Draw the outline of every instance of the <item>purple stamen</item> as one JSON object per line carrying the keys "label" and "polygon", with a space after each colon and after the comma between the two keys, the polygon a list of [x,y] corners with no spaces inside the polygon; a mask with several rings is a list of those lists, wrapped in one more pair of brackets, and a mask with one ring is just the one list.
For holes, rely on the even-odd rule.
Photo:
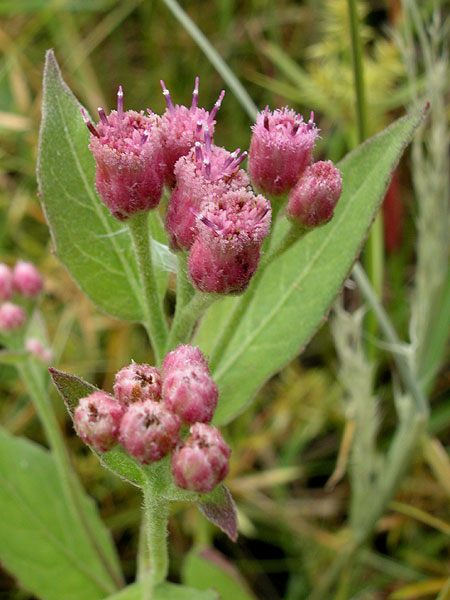
{"label": "purple stamen", "polygon": [[108,121],[105,113],[102,107],[99,107],[98,110],[99,115],[102,123],[107,124],[108,124]]}
{"label": "purple stamen", "polygon": [[199,77],[195,77],[195,85],[192,96],[192,103],[190,109],[191,112],[193,112],[197,106],[198,102],[199,88]]}
{"label": "purple stamen", "polygon": [[85,123],[90,132],[97,137],[100,138],[99,134],[92,123],[88,118],[83,108],[82,107],[81,112],[82,116]]}
{"label": "purple stamen", "polygon": [[199,161],[203,161],[203,155],[200,142],[196,141],[198,142],[195,142],[195,152],[196,160]]}
{"label": "purple stamen", "polygon": [[123,106],[124,108],[123,93],[122,86],[119,86],[119,89],[117,95],[117,111],[119,119],[122,120],[123,116]]}
{"label": "purple stamen", "polygon": [[206,151],[209,154],[211,151],[211,138],[208,126],[205,123],[204,131],[204,135]]}
{"label": "purple stamen", "polygon": [[301,122],[300,120],[296,120],[295,123],[292,128],[291,133],[292,136],[295,136],[301,124]]}
{"label": "purple stamen", "polygon": [[195,132],[196,138],[200,138],[200,136],[202,129],[203,125],[201,121],[199,120],[196,125],[196,134]]}
{"label": "purple stamen", "polygon": [[270,106],[266,105],[264,117],[264,126],[268,131],[269,129],[269,119],[268,115],[269,107]]}
{"label": "purple stamen", "polygon": [[267,208],[263,210],[257,218],[256,221],[256,223],[260,222],[266,215],[269,211],[269,209],[267,206]]}
{"label": "purple stamen", "polygon": [[225,90],[222,90],[222,91],[219,97],[211,111],[208,120],[210,124],[214,119],[217,113],[220,108],[223,98],[225,94]]}
{"label": "purple stamen", "polygon": [[210,178],[211,172],[211,166],[210,161],[208,157],[206,157],[203,162],[204,167],[207,178]]}
{"label": "purple stamen", "polygon": [[240,155],[242,156],[235,158],[237,159],[233,161],[233,169],[234,169],[240,165],[245,159],[247,157],[248,153],[249,152],[245,151]]}
{"label": "purple stamen", "polygon": [[220,232],[219,231],[219,226],[214,223],[211,221],[206,217],[197,212],[193,207],[190,207],[189,209],[195,217],[207,226],[212,229],[216,233]]}
{"label": "purple stamen", "polygon": [[310,130],[313,128],[314,124],[314,111],[311,111],[310,120],[309,120],[307,125],[307,129]]}
{"label": "purple stamen", "polygon": [[170,112],[174,112],[175,108],[168,89],[167,89],[163,80],[159,80],[162,87],[164,96]]}

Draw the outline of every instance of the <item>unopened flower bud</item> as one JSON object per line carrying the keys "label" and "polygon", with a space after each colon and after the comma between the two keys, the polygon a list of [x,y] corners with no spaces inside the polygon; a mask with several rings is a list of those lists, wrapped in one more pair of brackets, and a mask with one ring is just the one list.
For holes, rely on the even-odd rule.
{"label": "unopened flower bud", "polygon": [[190,109],[182,105],[174,105],[170,94],[163,81],[161,81],[164,96],[168,106],[162,117],[162,138],[165,151],[166,171],[166,183],[171,187],[175,184],[174,167],[179,158],[189,153],[196,141],[203,141],[203,126],[207,127],[212,135],[214,130],[215,122],[215,117],[219,109],[225,93],[223,90],[210,113],[198,105],[198,85],[200,80],[196,78]]}
{"label": "unopened flower bud", "polygon": [[13,278],[12,273],[9,267],[5,263],[0,263],[0,301],[10,300],[13,295]]}
{"label": "unopened flower bud", "polygon": [[193,245],[189,258],[189,272],[192,282],[200,291],[219,294],[240,293],[245,290],[257,269],[261,252],[261,245],[269,232],[271,217],[270,203],[261,195],[256,196],[248,190],[243,189],[227,192],[217,201],[205,202],[197,218],[198,236]]}
{"label": "unopened flower bud", "polygon": [[203,145],[198,142],[188,155],[180,158],[175,165],[176,186],[169,201],[166,217],[165,226],[172,250],[189,250],[192,246],[197,235],[196,215],[205,199],[219,198],[229,190],[245,188],[250,182],[246,172],[239,166],[248,154],[244,152],[239,155],[240,149],[232,153],[223,148],[212,145],[210,140],[209,133],[205,133],[207,142]]}
{"label": "unopened flower bud", "polygon": [[147,364],[139,364],[132,362],[131,364],[123,368],[115,375],[114,394],[115,398],[123,405],[128,405],[135,402],[141,402],[147,400],[159,401],[161,398],[161,376],[158,369]]}
{"label": "unopened flower bud", "polygon": [[28,338],[25,343],[25,349],[46,364],[48,364],[52,361],[53,357],[53,352],[49,349],[44,347],[38,339],[34,338]]}
{"label": "unopened flower bud", "polygon": [[184,423],[192,424],[197,422],[208,423],[212,420],[217,404],[218,398],[218,390],[217,386],[210,376],[208,372],[203,366],[190,365],[186,367],[178,369],[173,369],[164,377],[163,388],[163,398],[166,405],[170,410],[179,416]]}
{"label": "unopened flower bud", "polygon": [[125,450],[143,464],[149,464],[159,460],[168,454],[176,445],[178,441],[178,435],[181,423],[178,417],[167,409],[164,403],[149,400],[129,405],[122,420],[120,427],[119,440]]}
{"label": "unopened flower bud", "polygon": [[32,263],[18,260],[13,271],[13,284],[16,291],[25,297],[29,298],[33,298],[39,295],[43,287],[43,280],[41,275],[37,269]]}
{"label": "unopened flower bud", "polygon": [[249,153],[249,173],[253,184],[264,192],[274,195],[283,194],[292,188],[303,171],[312,163],[314,145],[319,132],[313,122],[313,113],[309,122],[305,123],[300,115],[287,107],[275,110],[273,113],[267,108],[258,114],[256,123],[252,128],[253,133]]}
{"label": "unopened flower bud", "polygon": [[112,448],[117,441],[120,424],[124,411],[124,407],[111,396],[102,390],[99,390],[86,397],[80,399],[79,403],[74,412],[74,422],[78,435],[98,452],[105,452]]}
{"label": "unopened flower bud", "polygon": [[325,224],[332,218],[334,210],[342,191],[342,175],[338,168],[330,161],[321,161],[315,163],[306,169],[296,185],[290,192],[286,213],[289,219],[300,226],[306,228],[310,228]]}
{"label": "unopened flower bud", "polygon": [[186,368],[190,366],[194,366],[198,368],[202,368],[209,374],[209,369],[208,364],[202,352],[198,347],[186,344],[179,346],[167,354],[163,361],[161,369],[164,377],[173,370],[177,370]]}
{"label": "unopened flower bud", "polygon": [[172,472],[176,486],[185,489],[205,493],[212,491],[228,474],[231,451],[217,428],[201,423],[197,423],[190,428],[190,435],[174,452],[172,458]]}
{"label": "unopened flower bud", "polygon": [[101,199],[115,217],[120,220],[124,220],[137,213],[154,209],[159,203],[162,191],[164,168],[164,158],[161,146],[161,119],[156,115],[145,116],[143,112],[123,111],[123,94],[121,86],[118,93],[117,111],[113,110],[108,116],[99,108],[100,122],[95,126],[90,122],[83,111],[83,117],[91,133],[90,147],[96,161],[96,189]]}
{"label": "unopened flower bud", "polygon": [[21,307],[10,302],[4,302],[0,307],[0,331],[12,331],[18,329],[25,323],[26,317],[26,313]]}

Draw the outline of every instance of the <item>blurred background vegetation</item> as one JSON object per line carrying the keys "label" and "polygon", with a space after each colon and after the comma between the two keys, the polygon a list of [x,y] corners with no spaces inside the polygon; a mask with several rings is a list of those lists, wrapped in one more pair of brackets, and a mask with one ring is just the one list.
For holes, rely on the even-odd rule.
{"label": "blurred background vegetation", "polygon": [[[432,409],[429,431],[388,512],[378,523],[372,543],[342,575],[336,598],[382,599],[448,598],[450,515],[450,380],[445,350],[448,301],[448,212],[445,174],[448,144],[448,67],[443,40],[448,29],[448,4],[423,0],[419,8],[412,1],[376,0],[360,3],[370,136],[383,128],[422,97],[434,100],[435,117],[397,169],[384,204],[383,300],[402,339],[412,336],[411,315],[427,323],[423,346],[434,351],[425,373]],[[12,265],[18,257],[35,262],[45,276],[47,292],[42,304],[55,354],[55,365],[111,390],[113,374],[131,360],[152,361],[145,335],[139,327],[118,322],[98,312],[82,294],[53,255],[45,219],[38,201],[35,173],[41,98],[41,81],[45,49],[53,47],[69,86],[93,114],[98,106],[111,109],[119,82],[124,87],[126,108],[147,108],[159,113],[166,107],[158,81],[163,77],[176,102],[189,103],[195,76],[200,75],[200,105],[211,107],[225,83],[161,0],[0,0],[0,52],[0,260]],[[349,283],[334,314],[301,355],[259,393],[256,402],[226,431],[233,453],[229,485],[238,503],[241,537],[235,546],[208,525],[195,509],[180,506],[170,523],[172,578],[179,581],[183,557],[193,544],[212,544],[237,567],[256,598],[296,600],[306,597],[343,544],[351,494],[347,470],[352,435],[352,395],[366,392],[377,397],[369,406],[379,427],[378,443],[382,449],[389,442],[395,422],[390,354],[377,342],[377,359],[369,364],[359,344],[351,357],[342,345],[343,330],[361,336],[358,291]],[[208,2],[189,0],[182,5],[241,81],[259,108],[289,104],[306,116],[313,110],[322,135],[316,157],[338,160],[358,143],[347,2],[343,0],[215,0]],[[79,473],[113,532],[128,577],[132,580],[140,514],[140,493],[102,469],[73,432],[59,398],[53,398]],[[41,429],[14,369],[0,367],[0,420],[9,431],[45,443]],[[249,146],[251,121],[228,88],[216,129],[215,142],[230,149]],[[0,599],[30,599],[6,573],[0,573]],[[435,289],[424,277],[432,263],[436,279]],[[432,314],[444,316],[437,328],[429,326]]]}

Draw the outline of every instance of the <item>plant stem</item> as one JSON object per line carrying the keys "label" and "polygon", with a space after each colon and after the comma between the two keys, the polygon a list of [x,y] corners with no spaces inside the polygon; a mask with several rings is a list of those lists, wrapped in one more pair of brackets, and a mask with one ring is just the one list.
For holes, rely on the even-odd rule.
{"label": "plant stem", "polygon": [[144,212],[135,215],[128,220],[129,227],[138,264],[140,281],[143,293],[145,312],[145,326],[155,353],[155,357],[157,364],[161,363],[168,333],[168,328],[162,304],[158,294],[154,267],[152,257],[148,223],[148,213]]}
{"label": "plant stem", "polygon": [[211,304],[218,299],[218,295],[200,292],[196,292],[185,306],[180,310],[176,310],[175,317],[170,332],[166,348],[167,353],[179,344],[188,342],[195,324]]}
{"label": "plant stem", "polygon": [[89,519],[85,511],[83,496],[84,491],[79,480],[74,471],[55,415],[48,395],[43,383],[43,377],[32,359],[27,359],[18,366],[19,371],[34,405],[50,446],[67,504],[75,520],[81,527],[103,566],[108,579],[108,583],[102,582],[108,594],[125,585],[122,575],[115,565],[110,561],[97,541],[95,533],[90,526]]}
{"label": "plant stem", "polygon": [[[358,130],[358,140],[361,144],[368,136],[367,106],[364,76],[364,67],[362,46],[359,31],[359,18],[357,8],[357,0],[348,0],[352,54]],[[365,257],[365,266],[377,295],[381,297],[384,274],[384,246],[382,213],[378,213],[367,242]],[[377,322],[373,313],[369,312],[366,318],[367,348],[370,358],[376,358],[377,348],[372,341],[376,335],[377,329]]]}
{"label": "plant stem", "polygon": [[167,529],[169,510],[169,505],[167,501],[159,499],[157,492],[156,493],[151,481],[143,487],[145,516],[146,536],[148,544],[148,549],[150,561],[150,571],[148,579],[148,585],[145,586],[143,600],[151,600],[154,588],[166,579],[168,572],[169,559],[168,558],[167,535]]}

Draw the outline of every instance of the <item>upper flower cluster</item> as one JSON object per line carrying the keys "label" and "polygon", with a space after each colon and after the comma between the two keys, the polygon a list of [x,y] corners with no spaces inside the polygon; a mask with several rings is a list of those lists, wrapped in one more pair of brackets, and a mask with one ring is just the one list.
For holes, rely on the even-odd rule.
{"label": "upper flower cluster", "polygon": [[[132,363],[119,371],[115,376],[114,397],[99,389],[81,400],[74,413],[75,426],[81,438],[99,452],[105,452],[119,442],[126,451],[142,464],[157,462],[172,451],[172,470],[175,482],[180,487],[201,492],[211,491],[227,474],[230,451],[218,430],[210,425],[218,400],[218,390],[210,375],[208,364],[198,348],[183,344],[167,355],[160,370],[150,365]],[[183,423],[191,426],[189,435],[184,439],[181,434],[181,427]]]}

